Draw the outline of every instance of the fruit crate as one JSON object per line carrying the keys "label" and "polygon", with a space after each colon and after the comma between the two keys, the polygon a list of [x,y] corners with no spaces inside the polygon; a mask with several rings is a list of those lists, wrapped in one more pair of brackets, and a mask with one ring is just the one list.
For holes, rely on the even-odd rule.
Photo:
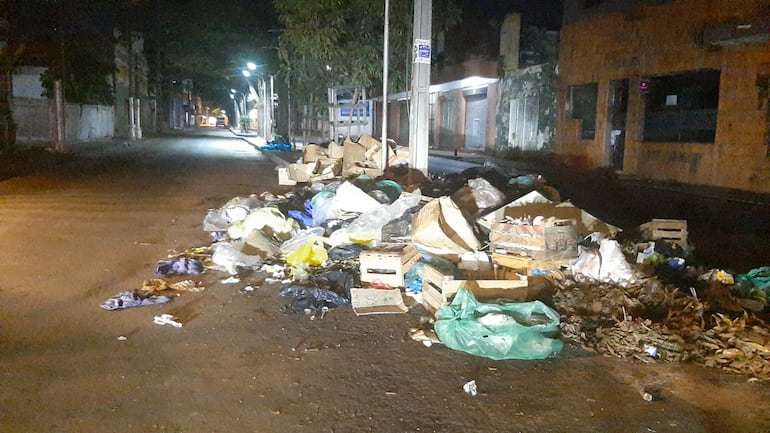
{"label": "fruit crate", "polygon": [[405,275],[420,258],[414,246],[410,244],[397,244],[363,251],[359,256],[361,276],[361,281],[368,283],[381,283],[393,287],[403,287]]}
{"label": "fruit crate", "polygon": [[683,248],[687,246],[687,241],[688,233],[686,220],[664,219],[654,219],[638,227],[643,240],[666,240],[677,244]]}

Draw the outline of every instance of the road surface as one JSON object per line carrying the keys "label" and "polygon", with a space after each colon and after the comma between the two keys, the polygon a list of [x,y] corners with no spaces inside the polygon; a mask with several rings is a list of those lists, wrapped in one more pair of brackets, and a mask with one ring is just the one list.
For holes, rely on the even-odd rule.
{"label": "road surface", "polygon": [[[211,271],[197,278],[206,290],[182,295],[170,303],[116,311],[103,311],[98,304],[119,292],[140,288],[144,280],[156,277],[155,267],[168,253],[211,243],[201,224],[207,209],[217,208],[233,197],[268,191],[280,192],[273,163],[244,141],[219,132],[194,136],[153,138],[127,146],[109,146],[44,173],[0,181],[0,432],[443,432],[745,432],[770,430],[770,386],[712,370],[684,364],[644,364],[588,354],[570,345],[554,360],[498,362],[412,341],[406,334],[426,315],[419,305],[405,315],[355,316],[350,309],[332,310],[322,319],[284,313],[277,285],[262,284],[259,274],[243,274],[239,283],[224,284],[225,274]],[[184,324],[181,328],[153,324],[154,315],[173,314]],[[646,402],[640,394],[648,385],[661,389],[661,401]],[[474,397],[463,392],[463,385],[475,379],[480,393]]]}

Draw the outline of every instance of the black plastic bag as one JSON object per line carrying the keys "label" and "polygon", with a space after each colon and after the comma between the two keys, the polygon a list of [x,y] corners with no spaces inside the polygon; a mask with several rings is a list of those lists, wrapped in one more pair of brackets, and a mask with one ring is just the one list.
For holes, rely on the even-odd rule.
{"label": "black plastic bag", "polygon": [[302,313],[308,309],[318,313],[324,307],[332,308],[350,305],[350,300],[343,297],[332,290],[296,285],[292,285],[281,290],[280,295],[283,297],[292,299],[292,302],[284,308],[284,313]]}

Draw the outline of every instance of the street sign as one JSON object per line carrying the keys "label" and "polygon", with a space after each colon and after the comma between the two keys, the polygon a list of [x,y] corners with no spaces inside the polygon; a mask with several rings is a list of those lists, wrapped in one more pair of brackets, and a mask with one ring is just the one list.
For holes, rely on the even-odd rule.
{"label": "street sign", "polygon": [[414,63],[422,63],[431,64],[431,41],[428,39],[415,39],[414,44]]}

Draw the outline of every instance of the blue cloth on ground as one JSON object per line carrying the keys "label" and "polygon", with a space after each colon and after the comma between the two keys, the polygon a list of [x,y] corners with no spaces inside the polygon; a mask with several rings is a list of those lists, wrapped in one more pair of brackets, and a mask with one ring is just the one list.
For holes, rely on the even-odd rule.
{"label": "blue cloth on ground", "polygon": [[131,291],[125,291],[119,293],[100,304],[100,307],[106,310],[116,310],[142,306],[166,303],[172,300],[170,297],[158,295],[154,295],[146,297],[141,296],[135,292]]}
{"label": "blue cloth on ground", "polygon": [[162,260],[158,262],[157,273],[159,275],[165,276],[188,275],[193,275],[202,273],[204,268],[203,263],[198,260],[185,257],[181,257],[173,260]]}

